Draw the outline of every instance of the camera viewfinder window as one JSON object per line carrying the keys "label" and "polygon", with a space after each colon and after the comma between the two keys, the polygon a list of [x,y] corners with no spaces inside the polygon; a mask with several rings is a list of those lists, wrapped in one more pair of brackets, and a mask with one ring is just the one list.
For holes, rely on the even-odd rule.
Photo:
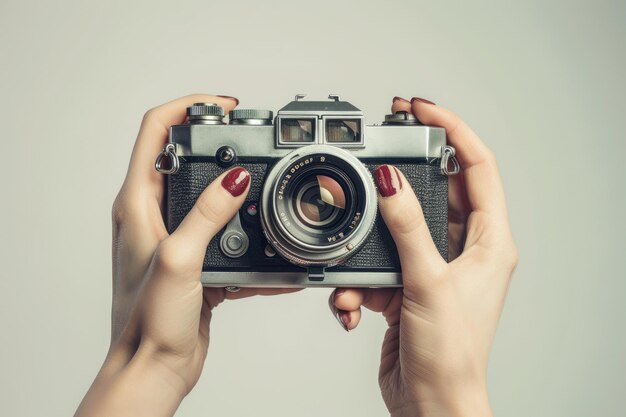
{"label": "camera viewfinder window", "polygon": [[282,142],[314,142],[315,138],[315,127],[316,119],[291,119],[285,118],[281,120],[281,134]]}
{"label": "camera viewfinder window", "polygon": [[343,143],[357,143],[361,141],[361,119],[326,119],[326,142]]}

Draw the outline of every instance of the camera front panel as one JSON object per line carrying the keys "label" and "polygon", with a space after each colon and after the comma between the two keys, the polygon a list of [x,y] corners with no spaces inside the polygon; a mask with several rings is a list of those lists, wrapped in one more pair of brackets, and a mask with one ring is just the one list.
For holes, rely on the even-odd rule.
{"label": "camera front panel", "polygon": [[[237,163],[251,173],[251,184],[249,194],[239,213],[242,227],[250,239],[249,246],[244,255],[238,258],[232,258],[225,255],[220,247],[220,241],[223,230],[218,233],[208,246],[203,265],[203,271],[287,272],[301,272],[305,270],[280,257],[269,245],[262,229],[259,210],[261,205],[261,191],[266,180],[267,173],[276,161],[270,159],[263,161]],[[405,161],[398,161],[393,163],[402,171],[421,202],[424,215],[434,241],[443,258],[447,259],[448,240],[447,235],[447,196],[448,188],[447,177],[441,175],[438,165],[420,161],[413,163]],[[182,163],[178,173],[168,176],[167,185],[167,232],[173,232],[193,206],[198,197],[207,185],[227,169],[217,164],[214,158],[188,157]],[[328,271],[355,272],[400,272],[400,265],[395,244],[379,213],[373,227],[361,249],[343,263],[328,269]],[[371,173],[379,165],[390,161],[367,160],[363,163]]]}

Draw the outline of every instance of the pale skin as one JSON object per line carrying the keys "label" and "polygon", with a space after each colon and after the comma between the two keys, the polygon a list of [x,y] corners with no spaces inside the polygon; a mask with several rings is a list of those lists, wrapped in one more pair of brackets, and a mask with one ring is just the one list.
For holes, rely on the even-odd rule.
{"label": "pale skin", "polygon": [[[383,344],[379,378],[382,396],[392,416],[491,416],[486,387],[486,368],[491,345],[511,276],[517,262],[517,251],[510,232],[504,196],[494,156],[472,130],[452,113],[438,106],[416,100],[412,103],[396,98],[391,109],[411,111],[424,123],[446,128],[450,142],[455,148],[464,172],[450,181],[450,263],[446,263],[438,253],[428,231],[417,198],[402,176],[404,187],[391,197],[379,197],[380,211],[395,240],[401,260],[404,289],[340,289],[331,294],[331,305],[348,330],[356,328],[360,320],[360,306],[383,313],[389,326]],[[221,96],[191,95],[149,110],[144,117],[131,158],[127,176],[113,207],[113,289],[111,346],[101,369],[76,412],[76,416],[172,416],[183,399],[198,382],[207,353],[212,309],[226,299],[291,292],[283,289],[243,289],[236,294],[217,288],[203,288],[199,281],[206,246],[244,202],[248,189],[235,197],[221,185],[227,171],[208,186],[178,229],[169,236],[163,222],[164,179],[154,169],[154,159],[166,141],[169,126],[184,121],[186,107],[196,102],[216,102],[228,112],[236,106],[237,99]]]}
{"label": "pale skin", "polygon": [[496,328],[503,306],[511,276],[518,262],[518,254],[510,230],[504,194],[494,155],[471,129],[451,111],[414,99],[412,103],[397,98],[392,105],[392,111],[411,111],[423,124],[445,127],[450,144],[456,148],[458,159],[463,169],[461,175],[449,179],[449,255],[452,261],[447,264],[439,255],[429,233],[418,201],[412,189],[406,186],[392,197],[379,197],[379,209],[398,247],[403,273],[404,289],[356,289],[336,290],[330,297],[339,310],[339,317],[348,329],[356,328],[360,320],[362,306],[383,314],[389,326],[383,343],[379,373],[379,383],[384,400],[392,416],[491,416],[486,387],[487,362]]}

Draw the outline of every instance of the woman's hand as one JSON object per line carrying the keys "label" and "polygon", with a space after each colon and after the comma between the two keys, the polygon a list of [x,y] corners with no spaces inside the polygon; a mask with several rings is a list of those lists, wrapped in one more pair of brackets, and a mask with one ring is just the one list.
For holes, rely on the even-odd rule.
{"label": "woman's hand", "polygon": [[353,329],[359,324],[361,305],[384,315],[389,326],[383,342],[379,375],[379,382],[385,403],[393,416],[491,416],[486,389],[486,372],[489,353],[511,276],[518,260],[517,250],[510,232],[504,195],[494,155],[468,126],[451,112],[423,99],[415,98],[410,102],[395,97],[391,111],[409,110],[424,124],[445,127],[451,145],[455,147],[463,171],[449,181],[449,249],[451,262],[447,263],[439,254],[429,232],[419,203],[410,185],[400,171],[389,165],[380,166],[375,173],[379,194],[379,209],[397,245],[403,273],[404,289],[337,289],[331,296],[331,308],[347,331]]}
{"label": "woman's hand", "polygon": [[164,177],[155,171],[154,159],[167,141],[169,126],[184,122],[186,108],[197,101],[218,103],[227,113],[237,105],[237,99],[220,96],[193,95],[176,100],[148,111],[144,117],[132,155],[126,179],[113,206],[113,281],[112,334],[110,351],[101,370],[75,415],[104,416],[172,416],[184,396],[194,387],[201,373],[209,342],[209,325],[212,309],[226,298],[241,298],[256,294],[273,294],[289,291],[244,289],[237,293],[229,293],[220,288],[202,288],[200,277],[206,248],[211,239],[233,216],[243,203],[249,188],[250,174],[242,168],[234,168],[220,176],[205,189],[192,209],[174,233],[168,235],[162,216],[164,193]]}

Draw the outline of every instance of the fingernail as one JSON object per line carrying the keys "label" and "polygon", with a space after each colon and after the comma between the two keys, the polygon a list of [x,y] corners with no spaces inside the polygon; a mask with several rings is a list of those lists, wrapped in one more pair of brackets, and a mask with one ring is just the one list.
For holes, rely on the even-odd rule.
{"label": "fingernail", "polygon": [[377,168],[374,173],[375,180],[380,194],[384,197],[392,196],[402,189],[402,183],[400,175],[395,167],[388,165],[382,165]]}
{"label": "fingernail", "polygon": [[423,98],[417,97],[413,97],[411,100],[411,104],[415,101],[417,101],[423,103],[434,105],[436,105],[437,104],[429,100]]}
{"label": "fingernail", "polygon": [[239,104],[239,100],[236,98],[231,96],[221,95],[217,95],[217,97],[219,97],[229,99],[235,100],[237,106]]}
{"label": "fingernail", "polygon": [[349,331],[349,327],[351,320],[351,313],[347,311],[341,311],[339,315],[340,317],[341,322],[346,331]]}
{"label": "fingernail", "polygon": [[228,191],[232,196],[236,197],[242,194],[247,188],[250,181],[250,173],[243,168],[238,167],[231,170],[223,179],[221,183],[222,187]]}
{"label": "fingernail", "polygon": [[409,103],[409,101],[401,97],[397,96],[394,97],[392,102],[401,101],[407,103]]}
{"label": "fingernail", "polygon": [[[339,309],[334,305],[334,300],[336,295],[333,291],[330,296],[328,301],[329,307],[333,315],[338,322],[344,330],[349,331],[348,325],[350,322],[350,313]],[[347,320],[345,317],[347,314]]]}

